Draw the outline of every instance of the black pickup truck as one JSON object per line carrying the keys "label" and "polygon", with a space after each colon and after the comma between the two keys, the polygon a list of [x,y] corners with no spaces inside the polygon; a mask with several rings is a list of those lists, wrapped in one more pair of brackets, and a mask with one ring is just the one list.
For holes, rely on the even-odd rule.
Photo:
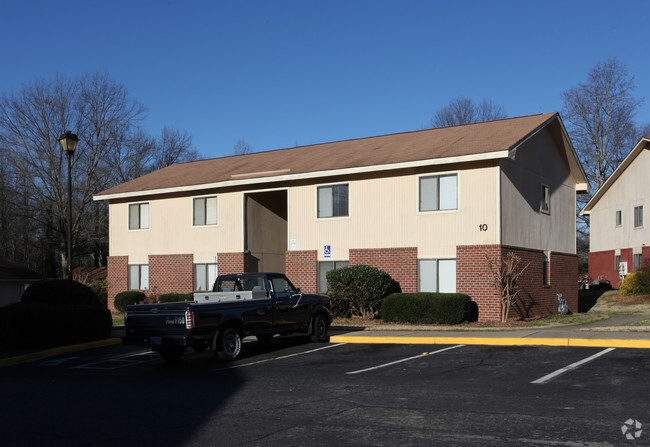
{"label": "black pickup truck", "polygon": [[234,360],[240,355],[244,336],[255,335],[259,341],[268,341],[276,334],[302,333],[309,334],[314,341],[327,342],[327,332],[332,320],[329,297],[320,295],[304,294],[292,284],[285,275],[277,273],[246,273],[217,276],[212,292],[195,292],[193,302],[147,304],[127,306],[125,314],[125,333],[122,344],[146,346],[159,353],[165,360],[172,361],[178,360],[189,346],[199,352],[209,347],[216,355],[220,352],[226,360]]}

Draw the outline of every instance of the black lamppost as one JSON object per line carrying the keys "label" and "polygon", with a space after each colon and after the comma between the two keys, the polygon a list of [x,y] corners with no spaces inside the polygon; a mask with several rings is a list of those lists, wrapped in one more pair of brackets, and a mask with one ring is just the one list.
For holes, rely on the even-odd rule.
{"label": "black lamppost", "polygon": [[68,279],[72,281],[72,191],[71,168],[71,160],[79,140],[78,136],[70,131],[68,131],[58,138],[63,150],[66,154],[68,159],[68,223],[67,234],[68,244],[67,248],[68,262]]}

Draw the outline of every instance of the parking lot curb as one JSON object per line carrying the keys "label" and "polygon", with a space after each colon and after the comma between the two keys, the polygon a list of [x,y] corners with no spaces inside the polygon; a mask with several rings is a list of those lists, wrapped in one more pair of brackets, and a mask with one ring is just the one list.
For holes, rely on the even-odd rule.
{"label": "parking lot curb", "polygon": [[605,347],[650,349],[650,340],[628,339],[596,339],[574,338],[537,338],[507,337],[448,337],[436,336],[432,337],[390,336],[354,336],[339,335],[330,337],[330,343],[386,344],[446,344],[513,346],[559,346],[582,347]]}
{"label": "parking lot curb", "polygon": [[3,359],[0,359],[0,367],[11,366],[19,364],[37,361],[54,356],[77,351],[94,348],[113,345],[121,343],[121,339],[117,338],[109,338],[100,340],[78,344],[58,347],[46,350]]}

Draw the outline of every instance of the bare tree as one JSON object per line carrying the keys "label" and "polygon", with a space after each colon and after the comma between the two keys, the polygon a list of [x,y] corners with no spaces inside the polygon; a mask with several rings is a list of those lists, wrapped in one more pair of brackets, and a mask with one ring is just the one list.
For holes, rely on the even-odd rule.
{"label": "bare tree", "polygon": [[250,153],[253,153],[252,148],[250,144],[246,142],[246,140],[242,138],[240,138],[235,144],[233,148],[234,150],[234,154],[237,155],[242,155]]}
{"label": "bare tree", "polygon": [[[562,93],[563,104],[562,115],[573,144],[585,170],[586,175],[591,187],[591,194],[578,196],[577,210],[581,210],[591,197],[612,173],[632,148],[641,133],[634,120],[637,109],[644,100],[633,97],[635,86],[634,77],[629,75],[626,66],[613,57],[603,62],[598,63],[588,74],[587,81]],[[587,217],[581,215],[582,223],[588,225]],[[582,231],[588,231],[582,224]]]}
{"label": "bare tree", "polygon": [[517,283],[519,278],[523,275],[529,265],[522,266],[522,261],[520,257],[512,252],[507,252],[506,254],[496,259],[486,255],[491,282],[499,295],[501,303],[501,322],[507,322],[511,306],[515,303],[519,292]]}
{"label": "bare tree", "polygon": [[[96,264],[104,256],[107,244],[107,208],[105,203],[92,202],[95,193],[169,164],[198,158],[197,153],[191,149],[191,138],[186,132],[165,128],[159,140],[151,137],[139,129],[146,108],[129,97],[125,87],[111,80],[106,74],[96,73],[73,79],[60,76],[51,81],[38,80],[28,84],[18,91],[3,94],[0,98],[0,203],[2,207],[0,253],[50,275],[65,272],[70,261],[67,257],[67,161],[58,142],[58,137],[67,130],[75,131],[80,140],[72,160],[73,200],[73,256],[91,256]],[[43,267],[44,259],[55,259],[56,271]],[[24,261],[39,259],[40,265]]]}
{"label": "bare tree", "polygon": [[159,138],[155,142],[154,149],[152,170],[160,169],[171,165],[177,163],[193,161],[198,159],[198,152],[192,148],[192,138],[185,130],[173,129],[168,127],[164,127]]}
{"label": "bare tree", "polygon": [[431,120],[431,127],[437,128],[468,124],[506,118],[507,116],[503,107],[494,103],[492,99],[484,99],[476,105],[473,100],[462,95],[451,100],[449,104],[445,106],[436,112]]}

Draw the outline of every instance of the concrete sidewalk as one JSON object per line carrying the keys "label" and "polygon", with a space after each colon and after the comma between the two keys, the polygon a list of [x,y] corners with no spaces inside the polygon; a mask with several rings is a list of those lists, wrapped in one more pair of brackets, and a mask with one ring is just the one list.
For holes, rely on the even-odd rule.
{"label": "concrete sidewalk", "polygon": [[330,331],[330,343],[376,343],[399,344],[455,344],[517,346],[576,346],[591,347],[650,348],[650,327],[619,326],[624,324],[649,318],[648,315],[615,315],[608,319],[587,325],[559,326],[540,328],[483,328],[475,330],[457,329],[422,329],[414,330],[363,328],[347,328],[335,325]]}

